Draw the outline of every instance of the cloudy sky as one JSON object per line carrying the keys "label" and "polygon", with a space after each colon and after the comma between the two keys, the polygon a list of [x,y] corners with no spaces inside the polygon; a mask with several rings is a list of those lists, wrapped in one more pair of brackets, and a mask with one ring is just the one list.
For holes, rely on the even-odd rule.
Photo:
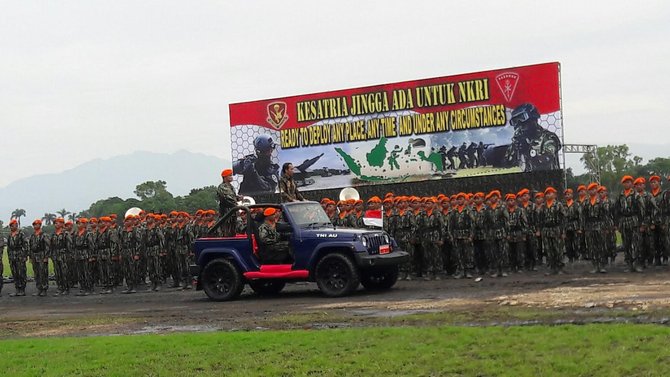
{"label": "cloudy sky", "polygon": [[229,158],[228,103],[292,95],[554,61],[562,62],[562,88],[566,143],[619,143],[652,144],[662,151],[670,135],[665,110],[670,103],[668,66],[670,56],[670,1],[649,1],[344,1],[23,1],[0,2],[0,158],[3,162],[0,187],[22,177],[65,170],[94,158],[106,158],[135,151],[173,152],[181,149]]}

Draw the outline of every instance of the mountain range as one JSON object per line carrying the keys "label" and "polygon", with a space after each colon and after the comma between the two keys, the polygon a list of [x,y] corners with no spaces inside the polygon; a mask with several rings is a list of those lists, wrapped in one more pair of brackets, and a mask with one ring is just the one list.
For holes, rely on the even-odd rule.
{"label": "mountain range", "polygon": [[26,210],[26,218],[21,219],[24,223],[43,216],[45,212],[54,213],[63,208],[69,211],[78,212],[89,208],[91,204],[98,200],[117,196],[124,199],[136,196],[132,193],[137,185],[146,181],[162,180],[167,182],[167,190],[176,196],[187,195],[191,189],[220,184],[220,172],[225,166],[230,166],[230,162],[217,157],[185,151],[180,151],[170,154],[139,151],[128,155],[117,156],[107,159],[95,159],[68,170],[59,173],[38,175],[18,180],[0,189],[0,220],[8,221],[13,210],[19,207]]}

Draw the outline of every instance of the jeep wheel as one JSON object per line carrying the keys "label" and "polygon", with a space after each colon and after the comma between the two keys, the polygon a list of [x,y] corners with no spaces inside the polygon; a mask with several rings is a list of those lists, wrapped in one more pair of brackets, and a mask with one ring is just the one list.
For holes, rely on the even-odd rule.
{"label": "jeep wheel", "polygon": [[224,259],[216,259],[209,262],[203,270],[201,277],[201,283],[204,291],[209,298],[215,301],[226,301],[236,299],[241,293],[244,287],[244,282],[241,274],[235,265],[231,261]]}
{"label": "jeep wheel", "polygon": [[253,280],[249,281],[249,285],[253,291],[260,295],[275,295],[282,291],[286,284],[286,283],[282,281],[272,280],[268,280],[260,279],[258,280]]}
{"label": "jeep wheel", "polygon": [[334,253],[336,254],[329,254],[322,258],[317,264],[315,270],[315,277],[318,287],[326,296],[333,297],[339,297],[352,293],[358,286],[360,281],[357,268],[353,263],[350,258],[342,254]]}
{"label": "jeep wheel", "polygon": [[361,272],[361,284],[368,290],[374,291],[387,290],[394,286],[398,279],[399,272],[397,266],[381,269],[372,269]]}

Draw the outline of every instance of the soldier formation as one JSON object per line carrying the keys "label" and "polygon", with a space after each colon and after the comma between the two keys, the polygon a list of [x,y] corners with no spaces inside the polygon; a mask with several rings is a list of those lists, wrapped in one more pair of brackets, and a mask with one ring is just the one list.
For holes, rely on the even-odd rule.
{"label": "soldier formation", "polygon": [[364,201],[351,199],[338,202],[325,198],[320,202],[334,225],[348,227],[365,228],[363,221],[367,210],[383,209],[384,216],[383,227],[411,257],[411,262],[402,268],[401,277],[408,280],[419,277],[436,280],[448,274],[458,278],[470,278],[474,274],[504,277],[513,272],[537,271],[539,265],[546,265],[549,274],[562,274],[565,264],[581,259],[590,261],[593,267],[591,273],[607,273],[606,267],[612,264],[617,253],[616,232],[621,232],[626,272],[641,272],[650,265],[667,265],[670,248],[668,229],[670,218],[670,190],[661,190],[661,177],[638,178],[626,176],[621,179],[623,189],[616,199],[610,199],[607,188],[596,183],[577,187],[575,197],[573,189],[564,190],[562,201],[553,187],[534,193],[527,189],[503,195],[500,191],[464,193],[448,196],[443,194],[433,197],[399,196],[389,193],[382,199],[376,196]]}
{"label": "soldier formation", "polygon": [[171,287],[186,289],[192,288],[189,266],[193,253],[192,245],[195,239],[206,233],[215,223],[216,210],[199,210],[192,216],[185,212],[172,211],[168,214],[157,214],[141,212],[137,215],[128,215],[118,227],[115,214],[98,218],[78,218],[75,224],[60,218],[55,220],[55,233],[48,235],[42,231],[42,222],[38,219],[33,222],[34,233],[28,237],[19,229],[16,219],[10,221],[10,231],[7,241],[7,249],[15,290],[10,296],[25,296],[27,277],[26,271],[28,260],[32,264],[36,289],[35,296],[46,296],[49,289],[48,262],[53,262],[57,292],[53,296],[69,295],[73,289],[78,288],[76,295],[84,296],[96,293],[108,294],[125,285],[121,293],[135,293],[138,286],[143,285],[150,291],[157,291],[171,280]]}

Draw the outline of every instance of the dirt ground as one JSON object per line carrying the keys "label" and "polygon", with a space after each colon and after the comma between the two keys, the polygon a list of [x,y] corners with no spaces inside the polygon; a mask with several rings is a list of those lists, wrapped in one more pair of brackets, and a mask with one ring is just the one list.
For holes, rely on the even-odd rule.
{"label": "dirt ground", "polygon": [[352,296],[334,299],[323,297],[313,283],[290,284],[278,297],[259,297],[247,288],[239,300],[222,303],[209,301],[202,291],[181,291],[167,288],[158,293],[142,292],[131,295],[115,294],[80,297],[31,297],[35,287],[30,284],[26,297],[8,297],[14,286],[5,286],[0,302],[0,338],[29,336],[106,335],[184,331],[248,330],[427,324],[460,324],[464,325],[626,321],[668,323],[670,316],[670,267],[651,267],[643,273],[623,273],[623,266],[620,261],[606,274],[590,274],[588,261],[567,266],[565,275],[546,276],[542,269],[538,272],[511,274],[507,278],[457,279],[450,278],[437,281],[400,281],[391,291],[376,293],[360,289]]}

